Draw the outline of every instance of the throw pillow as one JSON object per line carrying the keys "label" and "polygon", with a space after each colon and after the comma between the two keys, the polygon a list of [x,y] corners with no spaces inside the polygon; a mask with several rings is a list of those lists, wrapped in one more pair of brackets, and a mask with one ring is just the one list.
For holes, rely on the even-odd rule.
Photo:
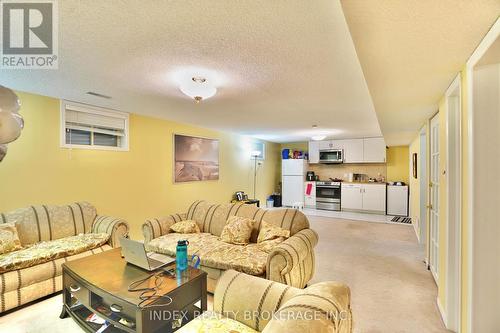
{"label": "throw pillow", "polygon": [[267,240],[257,243],[257,247],[262,251],[269,254],[275,247],[287,239],[284,237],[279,237],[271,240]]}
{"label": "throw pillow", "polygon": [[290,231],[274,225],[265,221],[262,221],[261,228],[258,236],[257,243],[264,242],[262,241],[272,240],[280,237],[284,237],[285,239],[290,237]]}
{"label": "throw pillow", "polygon": [[200,233],[200,229],[197,223],[193,220],[183,220],[185,221],[181,221],[174,224],[170,227],[171,230],[177,233],[187,234],[188,233]]}
{"label": "throw pillow", "polygon": [[219,239],[227,243],[239,245],[244,245],[248,244],[250,239],[253,227],[255,221],[249,218],[242,217],[236,216],[230,216],[226,222]]}
{"label": "throw pillow", "polygon": [[14,223],[5,223],[0,225],[0,254],[4,254],[10,252],[21,249],[22,248],[20,240],[18,234],[17,229]]}

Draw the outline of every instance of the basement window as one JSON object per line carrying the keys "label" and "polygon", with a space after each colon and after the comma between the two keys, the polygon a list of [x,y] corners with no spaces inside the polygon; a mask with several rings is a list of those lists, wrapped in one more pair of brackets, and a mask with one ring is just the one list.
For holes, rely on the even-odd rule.
{"label": "basement window", "polygon": [[263,142],[254,142],[252,145],[252,152],[251,154],[253,159],[256,153],[257,156],[257,160],[265,160],[265,143]]}
{"label": "basement window", "polygon": [[128,151],[128,136],[129,114],[113,110],[96,107],[78,103],[66,101],[61,101],[61,146],[65,148],[98,149],[96,150],[115,150]]}

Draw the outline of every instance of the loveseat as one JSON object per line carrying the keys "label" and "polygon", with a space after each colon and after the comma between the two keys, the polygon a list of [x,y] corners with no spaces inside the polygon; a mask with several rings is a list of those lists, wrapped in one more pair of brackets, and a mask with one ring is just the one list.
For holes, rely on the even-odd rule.
{"label": "loveseat", "polygon": [[336,282],[322,282],[300,289],[237,272],[233,270],[227,270],[220,278],[214,294],[213,311],[206,312],[178,330],[179,333],[207,333],[228,332],[251,333],[259,332],[282,333],[352,333],[352,314],[350,304],[350,290],[346,285]]}
{"label": "loveseat", "polygon": [[[241,203],[223,204],[214,204],[204,201],[195,201],[189,208],[187,213],[175,214],[159,218],[147,219],[142,228],[146,246],[148,250],[168,255],[175,256],[177,240],[184,239],[189,240],[188,255],[197,254],[201,260],[200,268],[208,273],[207,290],[213,292],[218,279],[224,270],[233,269],[251,275],[258,276],[302,289],[312,277],[315,269],[315,261],[314,248],[319,240],[316,232],[309,228],[309,221],[303,213],[295,209],[262,209],[254,206]],[[225,243],[219,239],[227,220],[232,216],[248,217],[256,221],[253,227],[250,244],[244,246]],[[270,249],[262,249],[256,242],[263,221],[290,231],[290,237],[281,243]],[[186,234],[172,233],[169,228],[175,223],[184,220],[195,220],[202,233],[192,234]]]}
{"label": "loveseat", "polygon": [[0,313],[53,293],[62,289],[61,266],[64,262],[69,261],[104,251],[119,246],[119,237],[127,236],[129,228],[127,223],[122,219],[101,215],[97,215],[96,208],[87,202],[78,202],[69,205],[61,206],[31,206],[0,214],[0,226],[14,228],[17,232],[21,248],[10,252],[0,254]]}

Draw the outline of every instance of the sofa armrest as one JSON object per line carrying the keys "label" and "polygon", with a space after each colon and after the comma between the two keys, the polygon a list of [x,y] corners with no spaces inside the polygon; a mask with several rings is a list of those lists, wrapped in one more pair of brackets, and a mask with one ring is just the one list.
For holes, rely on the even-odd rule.
{"label": "sofa armrest", "polygon": [[148,219],[143,223],[142,228],[143,235],[145,239],[146,244],[152,240],[166,234],[170,233],[170,227],[174,224],[181,221],[185,220],[188,214],[173,214],[168,216]]}
{"label": "sofa armrest", "polygon": [[227,270],[222,274],[217,283],[214,293],[213,308],[215,312],[240,322],[258,331],[262,330],[271,318],[272,314],[276,312],[283,303],[302,290],[271,281],[258,277],[249,275],[233,270]]}
{"label": "sofa armrest", "polygon": [[112,216],[97,215],[94,220],[92,225],[91,232],[94,233],[105,233],[110,235],[109,244],[113,247],[119,247],[120,245],[119,239],[122,237],[128,237],[129,227],[128,223],[124,220],[120,218],[110,217]]}
{"label": "sofa armrest", "polygon": [[350,291],[349,287],[342,283],[334,282],[322,282],[313,285],[305,289],[282,304],[271,321],[266,326],[263,333],[282,333],[324,332],[343,333],[352,333],[352,315],[350,303]]}
{"label": "sofa armrest", "polygon": [[270,253],[267,260],[266,273],[266,278],[270,280],[287,284],[299,288],[303,288],[311,278],[314,272],[314,248],[318,241],[318,236],[316,232],[311,229],[303,229],[275,247]]}

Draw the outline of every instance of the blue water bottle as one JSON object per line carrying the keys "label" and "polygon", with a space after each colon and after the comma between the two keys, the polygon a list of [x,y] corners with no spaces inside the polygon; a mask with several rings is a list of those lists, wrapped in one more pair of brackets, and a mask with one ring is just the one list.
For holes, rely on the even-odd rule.
{"label": "blue water bottle", "polygon": [[187,240],[179,240],[177,244],[176,251],[176,269],[179,271],[183,271],[187,269],[188,265],[187,251],[187,247],[189,243]]}

